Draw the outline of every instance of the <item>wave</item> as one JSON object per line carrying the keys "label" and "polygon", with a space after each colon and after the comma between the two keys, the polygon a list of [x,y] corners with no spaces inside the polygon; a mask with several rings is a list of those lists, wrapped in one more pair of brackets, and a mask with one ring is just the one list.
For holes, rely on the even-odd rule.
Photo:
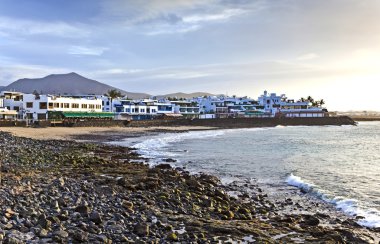
{"label": "wave", "polygon": [[167,150],[163,151],[159,149],[167,148],[171,144],[176,143],[184,140],[191,139],[199,139],[211,137],[215,137],[220,136],[225,134],[225,130],[213,130],[211,131],[195,131],[179,133],[169,133],[157,135],[136,144],[132,145],[132,147],[136,148],[140,154],[150,158],[155,158],[164,156],[169,157],[174,157],[178,155],[176,152],[171,152]]}
{"label": "wave", "polygon": [[364,218],[357,221],[360,225],[372,228],[380,227],[380,212],[374,209],[367,209],[361,206],[360,202],[355,199],[348,199],[343,197],[337,196],[332,196],[326,191],[311,183],[306,182],[300,177],[291,174],[287,177],[286,181],[288,185],[294,186],[302,190],[303,192],[312,194],[316,196],[322,200],[326,202],[334,205],[339,210],[351,216],[360,216]]}

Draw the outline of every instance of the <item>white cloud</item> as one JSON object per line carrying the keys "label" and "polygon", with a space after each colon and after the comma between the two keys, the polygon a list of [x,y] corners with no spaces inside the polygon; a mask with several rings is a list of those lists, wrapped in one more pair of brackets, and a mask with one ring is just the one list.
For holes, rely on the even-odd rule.
{"label": "white cloud", "polygon": [[73,55],[77,55],[82,56],[82,55],[95,56],[100,56],[109,48],[99,47],[93,47],[75,46],[71,46],[68,51],[69,54]]}
{"label": "white cloud", "polygon": [[314,53],[306,53],[308,54],[304,54],[298,57],[297,56],[297,60],[302,60],[300,61],[306,60],[310,60],[315,59],[321,57],[318,54]]}
{"label": "white cloud", "polygon": [[225,9],[219,13],[198,15],[192,15],[186,16],[182,18],[183,22],[187,23],[191,23],[210,22],[227,20],[233,17],[243,14],[247,12],[247,10],[237,9]]}
{"label": "white cloud", "polygon": [[182,25],[184,24],[174,26],[165,24],[166,25],[161,25],[158,27],[154,27],[153,30],[148,31],[144,34],[146,35],[151,36],[166,34],[170,34],[185,33],[196,31],[200,29],[202,27],[199,25]]}
{"label": "white cloud", "polygon": [[68,73],[72,71],[62,68],[56,68],[47,66],[39,65],[14,64],[4,64],[2,63],[0,67],[0,84],[5,86],[19,79],[26,78],[40,78],[52,74]]}
{"label": "white cloud", "polygon": [[243,6],[240,4],[226,4],[222,1],[218,0],[179,0],[175,1],[167,0],[138,2],[140,1],[131,1],[118,0],[114,1],[108,1],[103,3],[103,13],[100,18],[104,19],[106,22],[111,21],[122,24],[125,28],[133,28],[142,29],[144,34],[149,35],[155,35],[183,33],[193,32],[201,29],[206,25],[212,23],[218,23],[225,22],[249,12],[257,11],[262,6],[257,4],[248,3]]}
{"label": "white cloud", "polygon": [[12,36],[33,35],[48,35],[69,38],[82,38],[88,35],[89,33],[88,31],[78,27],[61,21],[55,22],[42,22],[29,20],[10,18],[4,17],[0,17],[0,32],[4,34],[10,34],[11,32]]}

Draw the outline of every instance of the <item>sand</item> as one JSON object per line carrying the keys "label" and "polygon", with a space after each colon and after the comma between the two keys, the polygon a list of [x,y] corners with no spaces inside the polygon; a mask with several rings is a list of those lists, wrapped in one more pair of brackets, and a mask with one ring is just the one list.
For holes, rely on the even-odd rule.
{"label": "sand", "polygon": [[36,139],[49,140],[53,139],[60,140],[73,140],[77,137],[81,135],[89,135],[111,133],[115,134],[116,133],[121,135],[124,134],[127,136],[128,134],[132,134],[148,132],[157,130],[170,132],[171,131],[180,131],[201,130],[205,130],[212,129],[212,127],[194,126],[180,126],[176,127],[157,127],[141,128],[133,127],[135,128],[127,127],[54,127],[40,128],[18,127],[0,127],[0,131],[9,132],[16,136],[29,138]]}

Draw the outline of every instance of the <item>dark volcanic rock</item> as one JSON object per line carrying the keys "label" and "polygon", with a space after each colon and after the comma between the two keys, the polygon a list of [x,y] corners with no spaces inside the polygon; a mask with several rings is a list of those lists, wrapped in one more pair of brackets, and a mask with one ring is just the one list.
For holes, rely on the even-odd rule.
{"label": "dark volcanic rock", "polygon": [[[287,207],[297,211],[311,211],[292,199],[271,201],[264,191],[257,186],[248,183],[242,186],[235,183],[223,186],[217,177],[204,174],[194,175],[180,169],[174,169],[168,164],[162,164],[150,169],[146,164],[130,162],[140,157],[128,148],[63,141],[42,141],[16,137],[0,131],[0,152],[2,167],[2,180],[0,186],[0,243],[143,243],[193,243],[244,242],[243,238],[250,238],[258,243],[291,243],[298,240],[308,243],[372,243],[379,234],[376,229],[370,230],[358,226],[355,219],[345,217],[341,219],[325,214],[284,214],[281,210]],[[228,192],[238,192],[237,197],[229,196]]]}

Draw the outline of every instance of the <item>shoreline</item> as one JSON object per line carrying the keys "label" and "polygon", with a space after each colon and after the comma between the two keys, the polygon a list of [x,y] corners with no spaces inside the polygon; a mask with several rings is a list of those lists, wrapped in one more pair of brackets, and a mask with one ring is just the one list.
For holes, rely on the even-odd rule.
{"label": "shoreline", "polygon": [[[276,205],[294,207],[295,203],[287,200],[276,203],[271,202],[263,191],[257,185],[253,186],[253,196],[240,192],[238,200],[228,195],[228,191],[241,189],[236,185],[223,185],[215,176],[201,175],[191,175],[181,169],[172,169],[169,165],[165,164],[150,168],[142,164],[133,162],[140,160],[140,156],[128,148],[98,144],[72,142],[78,135],[71,135],[71,141],[39,140],[15,137],[0,132],[1,136],[7,138],[8,142],[14,140],[22,145],[16,153],[22,153],[27,148],[25,159],[32,156],[54,158],[57,165],[41,163],[34,169],[28,163],[16,169],[11,168],[21,162],[10,160],[3,177],[8,188],[15,188],[28,195],[45,185],[57,190],[56,194],[67,186],[76,195],[87,194],[99,196],[108,194],[102,188],[117,192],[110,197],[129,214],[118,217],[134,222],[124,227],[116,220],[107,215],[108,210],[117,214],[120,210],[110,206],[99,211],[98,203],[90,201],[86,207],[79,201],[77,205],[48,203],[39,211],[45,213],[35,217],[40,231],[29,235],[36,239],[89,241],[110,240],[116,242],[130,240],[159,240],[168,242],[177,241],[234,240],[248,240],[265,241],[269,243],[282,242],[295,242],[299,239],[307,241],[343,241],[369,243],[379,241],[379,230],[359,227],[353,218],[342,219],[338,221],[320,213],[289,215],[280,215],[276,209]],[[87,228],[67,226],[65,220],[59,220],[64,227],[58,230],[53,224],[54,218],[65,219],[69,217],[71,221],[80,221],[87,224]],[[0,230],[5,229],[4,239],[25,237],[20,227],[6,229],[0,223]],[[0,215],[13,217],[17,214],[25,217],[17,208],[8,210],[2,201]],[[109,222],[116,222],[114,229],[123,233],[124,239],[112,234],[107,228]],[[159,131],[146,130],[135,132],[134,137],[142,134],[163,132],[161,127]],[[10,199],[13,193],[4,188],[4,180],[0,189]],[[90,233],[89,228],[102,229],[103,235]],[[94,188],[95,192],[82,184],[85,180]],[[90,135],[94,138],[93,131],[78,137],[82,139]],[[111,133],[106,130],[99,138],[103,139]],[[41,149],[49,156],[32,148],[29,144]],[[10,236],[10,230],[18,230],[17,235]],[[136,221],[132,216],[146,216]],[[67,211],[69,216],[62,216],[62,210]],[[87,211],[78,213],[80,206]],[[50,226],[40,226],[47,222],[51,222]],[[74,234],[74,230],[79,231],[80,235]],[[56,211],[57,204],[61,211]],[[71,219],[72,215],[79,219]],[[13,185],[17,181],[22,183]],[[60,147],[60,152],[55,151]]]}
{"label": "shoreline", "polygon": [[15,136],[26,137],[26,138],[44,140],[81,140],[92,141],[90,140],[100,141],[117,140],[118,138],[137,137],[149,134],[155,134],[169,132],[181,132],[201,130],[213,130],[219,128],[203,126],[179,126],[177,127],[169,126],[155,127],[86,127],[46,127],[42,128],[20,127],[0,127],[0,132],[7,132],[11,133]]}

